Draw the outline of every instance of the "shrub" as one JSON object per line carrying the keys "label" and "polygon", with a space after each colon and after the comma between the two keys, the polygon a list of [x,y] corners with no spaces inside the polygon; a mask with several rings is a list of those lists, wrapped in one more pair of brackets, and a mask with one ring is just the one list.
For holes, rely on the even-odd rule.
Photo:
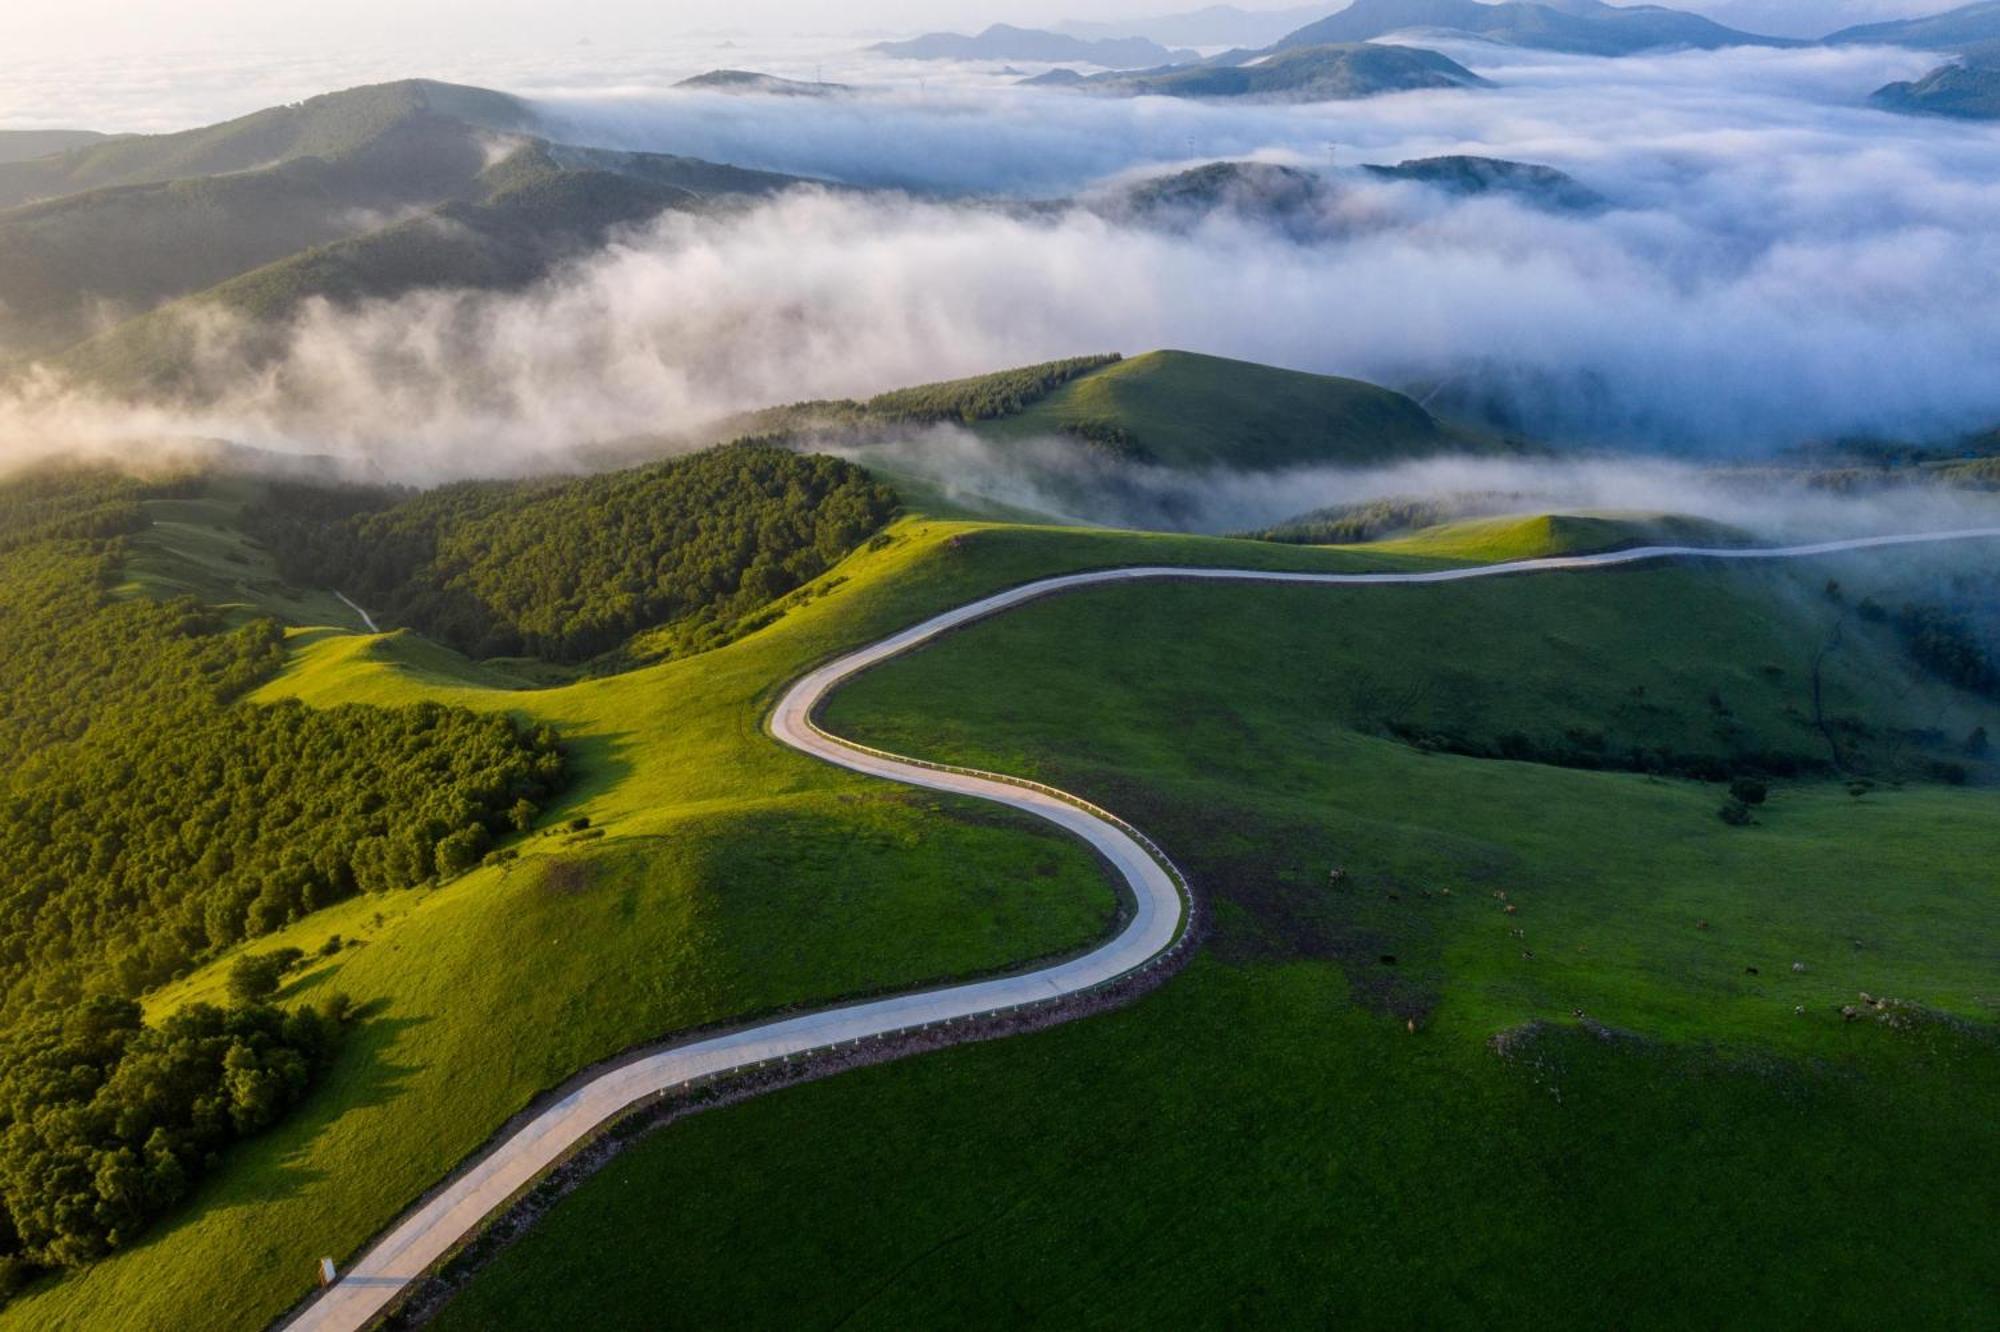
{"label": "shrub", "polygon": [[300,959],[301,951],[292,947],[262,954],[243,954],[233,962],[227,975],[227,988],[232,1002],[239,1006],[253,1005],[276,992],[284,975]]}
{"label": "shrub", "polygon": [[1733,800],[1746,806],[1760,806],[1766,803],[1769,794],[1767,785],[1763,782],[1752,778],[1740,777],[1731,782],[1730,793]]}

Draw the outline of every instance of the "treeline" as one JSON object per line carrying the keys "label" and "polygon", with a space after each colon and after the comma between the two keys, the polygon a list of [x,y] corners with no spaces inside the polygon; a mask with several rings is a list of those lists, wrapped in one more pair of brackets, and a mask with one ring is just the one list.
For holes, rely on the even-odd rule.
{"label": "treeline", "polygon": [[461,483],[409,497],[299,486],[275,487],[271,501],[252,514],[252,527],[293,581],[337,588],[368,608],[380,623],[414,627],[475,657],[532,656],[575,664],[612,652],[644,629],[729,625],[820,575],[884,524],[896,509],[896,495],[850,463],[749,441],[623,472],[568,480]]}
{"label": "treeline", "polygon": [[134,1002],[102,995],[65,1009],[44,1009],[10,1029],[0,1060],[0,1300],[38,1268],[76,1267],[130,1244],[149,1222],[184,1198],[221,1148],[274,1124],[304,1094],[329,1058],[346,1015],[345,1001],[331,998],[320,1008],[285,1012],[265,1004],[226,1010],[194,1005],[148,1027]]}
{"label": "treeline", "polygon": [[1251,539],[1301,545],[1359,544],[1451,521],[1467,513],[1467,505],[1451,499],[1393,498],[1312,511],[1272,527],[1244,534]]}
{"label": "treeline", "polygon": [[968,424],[1017,414],[1063,385],[1120,361],[1122,356],[1110,354],[1080,357],[890,392],[868,400],[863,405],[871,415],[895,420],[925,422],[956,420]]}
{"label": "treeline", "polygon": [[1546,498],[1523,493],[1493,490],[1457,492],[1432,496],[1395,496],[1319,509],[1298,515],[1272,527],[1242,534],[1250,539],[1305,545],[1356,544],[1376,541],[1451,522],[1517,511],[1523,504]]}
{"label": "treeline", "polygon": [[111,470],[85,467],[61,467],[28,472],[0,487],[0,552],[51,539],[90,540],[105,539],[137,531],[142,524],[140,505],[143,489],[138,481]]}
{"label": "treeline", "polygon": [[1632,772],[1719,783],[1743,775],[1784,778],[1821,775],[1831,771],[1831,764],[1817,756],[1794,752],[1736,747],[1726,752],[1683,752],[1666,745],[1615,745],[1603,732],[1571,727],[1558,737],[1537,737],[1516,730],[1485,738],[1391,719],[1381,724],[1387,734],[1422,751],[1476,758],[1522,762],[1590,771]]}
{"label": "treeline", "polygon": [[849,399],[805,401],[750,414],[734,423],[744,433],[763,435],[815,434],[856,435],[887,424],[924,425],[948,422],[972,424],[1018,414],[1066,384],[1123,360],[1116,353],[1072,358],[973,377],[892,391],[864,400]]}

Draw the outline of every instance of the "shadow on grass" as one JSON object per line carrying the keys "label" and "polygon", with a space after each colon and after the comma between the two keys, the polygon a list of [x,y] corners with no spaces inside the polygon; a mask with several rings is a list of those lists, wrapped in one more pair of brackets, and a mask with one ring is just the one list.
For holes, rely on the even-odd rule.
{"label": "shadow on grass", "polygon": [[387,1057],[404,1033],[432,1019],[382,1017],[386,1004],[378,1001],[358,1010],[328,1071],[286,1118],[265,1133],[225,1149],[184,1200],[156,1222],[125,1252],[137,1252],[173,1237],[180,1230],[234,1209],[259,1207],[298,1196],[324,1182],[331,1172],[310,1163],[323,1136],[350,1110],[389,1104],[401,1095],[418,1066],[396,1064]]}

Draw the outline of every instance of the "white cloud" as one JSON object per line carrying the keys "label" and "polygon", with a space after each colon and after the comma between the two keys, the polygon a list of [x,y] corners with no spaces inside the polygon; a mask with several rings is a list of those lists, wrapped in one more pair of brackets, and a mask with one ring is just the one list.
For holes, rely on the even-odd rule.
{"label": "white cloud", "polygon": [[1391,382],[1482,374],[1513,392],[1538,429],[1720,453],[1848,432],[1938,433],[2000,421],[1991,349],[2000,345],[2000,140],[1987,128],[1888,116],[1858,105],[1866,89],[1925,60],[1898,53],[1740,51],[1603,62],[1518,53],[1492,69],[1502,88],[1293,109],[1098,100],[966,86],[834,104],[645,93],[558,99],[554,108],[587,138],[810,172],[904,180],[956,191],[1052,193],[1159,161],[1252,154],[1323,163],[1330,142],[1347,162],[1464,151],[1558,164],[1617,201],[1606,216],[1552,216],[1496,199],[1452,204],[1418,189],[1347,180],[1377,223],[1311,246],[1225,222],[1179,237],[1129,230],[1079,212],[1035,219],[947,204],[805,195],[734,217],[668,220],[524,294],[501,297],[430,294],[354,311],[313,310],[296,328],[282,374],[231,385],[213,407],[130,419],[41,389],[0,417],[0,446],[140,432],[217,435],[302,451],[370,456],[414,477],[535,464],[557,449],[627,434],[673,432],[724,412],[798,398],[847,395],[1077,353],[1173,346]]}

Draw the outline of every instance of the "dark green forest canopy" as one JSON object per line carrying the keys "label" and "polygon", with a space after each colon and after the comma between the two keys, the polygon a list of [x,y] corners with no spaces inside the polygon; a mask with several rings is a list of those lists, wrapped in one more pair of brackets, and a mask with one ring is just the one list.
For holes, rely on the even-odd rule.
{"label": "dark green forest canopy", "polygon": [[291,579],[336,585],[386,624],[415,627],[475,657],[527,655],[578,663],[616,650],[641,631],[677,625],[695,646],[821,574],[881,527],[896,510],[896,495],[849,462],[747,442],[630,470],[579,479],[456,483],[414,497],[300,486],[278,487],[252,523]]}
{"label": "dark green forest canopy", "polygon": [[222,1146],[274,1124],[307,1090],[330,1056],[346,1013],[337,996],[316,1008],[285,1012],[265,1004],[224,1010],[197,1004],[148,1027],[130,1000],[99,996],[78,1005],[46,1008],[12,1028],[0,1057],[0,1299],[40,1268],[79,1266],[131,1242],[151,1220],[183,1198]]}
{"label": "dark green forest canopy", "polygon": [[147,490],[136,479],[105,469],[85,467],[56,467],[24,474],[0,486],[0,552],[51,539],[102,539],[132,533],[143,525],[140,502]]}
{"label": "dark green forest canopy", "polygon": [[[230,630],[218,612],[189,601],[113,600],[105,591],[121,550],[119,542],[52,538],[18,545],[0,556],[0,799],[0,1027],[37,1001],[70,1002],[89,992],[134,996],[235,943],[267,932],[352,892],[399,888],[454,874],[476,863],[492,839],[526,823],[564,778],[564,763],[552,732],[522,733],[509,719],[427,704],[407,708],[252,706],[237,700],[282,664],[282,631],[268,619]],[[0,542],[18,517],[67,509],[88,514],[93,487],[108,487],[112,513],[135,492],[87,475],[70,501],[27,502],[55,483],[41,477],[0,484]]]}

